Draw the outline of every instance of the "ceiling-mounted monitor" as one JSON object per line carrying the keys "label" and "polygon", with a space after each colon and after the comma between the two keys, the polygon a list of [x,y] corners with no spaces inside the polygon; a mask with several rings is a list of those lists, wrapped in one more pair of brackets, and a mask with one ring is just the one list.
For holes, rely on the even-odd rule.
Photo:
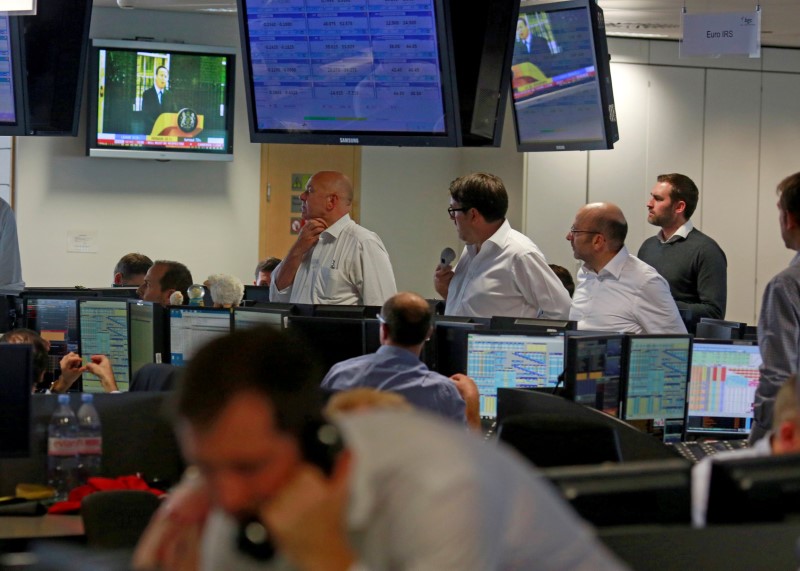
{"label": "ceiling-mounted monitor", "polygon": [[444,0],[374,0],[369,3],[353,0],[311,0],[305,1],[237,0],[238,7],[251,141],[260,143],[340,144],[344,145],[457,146],[459,139],[458,107],[453,61]]}
{"label": "ceiling-mounted monitor", "polygon": [[22,80],[21,54],[20,50],[18,26],[19,19],[0,15],[0,136],[23,135],[25,131]]}
{"label": "ceiling-mounted monitor", "polygon": [[523,152],[610,149],[619,138],[616,119],[603,14],[595,0],[572,0],[538,3],[533,0],[521,0],[517,22],[511,71],[513,111],[518,150]]}
{"label": "ceiling-mounted monitor", "polygon": [[233,150],[235,49],[226,47],[94,39],[90,53],[87,146],[87,155],[94,157],[175,160],[233,161]]}

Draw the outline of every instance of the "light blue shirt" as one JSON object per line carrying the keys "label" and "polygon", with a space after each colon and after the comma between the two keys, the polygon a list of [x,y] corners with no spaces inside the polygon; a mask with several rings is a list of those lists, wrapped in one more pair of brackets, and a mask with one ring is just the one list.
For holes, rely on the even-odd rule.
{"label": "light blue shirt", "polygon": [[323,380],[321,385],[324,390],[341,391],[357,388],[371,388],[398,393],[405,397],[412,405],[461,422],[465,423],[465,404],[452,380],[446,377],[430,370],[411,351],[395,346],[383,345],[375,353],[352,358],[334,365]]}

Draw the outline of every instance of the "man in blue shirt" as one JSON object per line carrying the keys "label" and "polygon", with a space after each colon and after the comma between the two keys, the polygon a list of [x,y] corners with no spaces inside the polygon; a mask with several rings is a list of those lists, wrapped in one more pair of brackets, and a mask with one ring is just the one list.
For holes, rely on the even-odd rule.
{"label": "man in blue shirt", "polygon": [[386,301],[378,318],[381,322],[380,333],[381,346],[376,353],[361,356],[338,363],[332,367],[322,382],[322,389],[341,391],[361,387],[367,387],[400,393],[413,405],[472,426],[479,429],[478,394],[474,382],[467,375],[457,374],[450,378],[429,370],[419,359],[424,342],[431,334],[432,312],[426,300],[414,293],[400,292]]}

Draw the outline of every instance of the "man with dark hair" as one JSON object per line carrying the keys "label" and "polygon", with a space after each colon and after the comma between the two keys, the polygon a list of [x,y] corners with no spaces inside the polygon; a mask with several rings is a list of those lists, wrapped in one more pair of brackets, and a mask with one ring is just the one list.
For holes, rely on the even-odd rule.
{"label": "man with dark hair", "polygon": [[[335,364],[322,381],[322,388],[337,392],[362,387],[367,387],[402,394],[411,404],[463,423],[467,420],[475,429],[480,426],[478,393],[474,383],[469,377],[459,374],[449,378],[429,370],[419,357],[425,342],[432,332],[432,312],[427,301],[415,293],[401,292],[390,298],[383,306],[378,318],[381,322],[380,331],[381,346],[376,353],[356,357]],[[461,390],[467,393],[460,396]]]}
{"label": "man with dark hair", "polygon": [[505,218],[508,207],[508,195],[501,179],[497,176],[485,173],[475,173],[455,179],[450,186],[450,206],[447,210],[456,228],[459,239],[467,243],[455,268],[440,263],[434,274],[434,288],[446,301],[445,315],[477,317],[507,316],[562,319],[568,316],[570,299],[564,287],[548,265],[544,255],[528,237],[512,229]]}
{"label": "man with dark hair", "polygon": [[616,205],[609,203],[592,203],[584,206],[579,210],[566,238],[571,244],[575,258],[585,262],[578,273],[578,283],[573,298],[569,318],[578,321],[578,329],[636,333],[686,333],[686,327],[681,319],[676,305],[670,294],[666,280],[651,267],[629,253],[624,244],[627,233],[627,223],[621,210]]}
{"label": "man with dark hair", "polygon": [[[290,566],[298,571],[373,569],[522,569],[598,571],[621,567],[530,465],[501,447],[487,446],[483,441],[449,423],[412,411],[374,410],[336,416],[335,424],[320,424],[320,388],[307,347],[284,332],[264,328],[243,331],[211,341],[190,361],[177,395],[177,430],[182,449],[197,474],[172,492],[146,529],[132,561],[136,569],[284,569]],[[276,557],[260,542],[256,550],[249,548],[266,537],[271,541]],[[260,561],[249,552],[262,552]]]}
{"label": "man with dark hair", "polygon": [[[749,440],[754,442],[761,438],[772,428],[774,400],[779,389],[785,380],[800,370],[800,254],[795,254],[788,267],[771,279],[764,290],[758,325],[758,338],[762,362],[759,381],[754,400],[754,423]],[[777,187],[780,231],[786,248],[800,252],[800,171],[784,179]]]}
{"label": "man with dark hair", "polygon": [[139,253],[130,253],[125,255],[119,260],[114,269],[114,278],[113,285],[123,287],[140,286],[144,281],[145,276],[147,272],[153,264],[152,260],[148,257]]}
{"label": "man with dark hair", "polygon": [[169,75],[169,71],[163,64],[156,67],[153,78],[153,85],[142,93],[142,113],[149,119],[151,128],[160,115],[165,112],[175,112],[174,106],[172,103],[171,94],[167,86]]}
{"label": "man with dark hair", "polygon": [[309,304],[350,305],[382,305],[396,290],[394,275],[387,251],[378,235],[357,224],[350,216],[354,191],[351,181],[342,172],[322,171],[311,176],[301,196],[303,225],[294,244],[272,274],[270,301]]}
{"label": "man with dark hair", "polygon": [[166,307],[170,302],[170,296],[176,291],[182,294],[184,303],[188,302],[187,290],[194,282],[191,274],[186,266],[178,262],[162,260],[156,260],[147,272],[144,280],[137,291],[140,298],[145,301],[157,302]]}
{"label": "man with dark hair", "polygon": [[271,275],[274,270],[280,263],[281,259],[274,257],[270,257],[258,263],[255,270],[255,278],[254,285],[261,286],[270,286],[271,282]]}
{"label": "man with dark hair", "polygon": [[649,223],[661,228],[658,234],[647,239],[641,246],[638,253],[640,259],[653,267],[667,280],[673,297],[679,309],[690,311],[692,326],[703,317],[722,319],[725,315],[727,291],[727,262],[725,254],[715,241],[694,227],[690,219],[698,204],[699,192],[694,182],[683,174],[672,173],[657,176],[657,183],[651,191],[651,198],[647,203]]}

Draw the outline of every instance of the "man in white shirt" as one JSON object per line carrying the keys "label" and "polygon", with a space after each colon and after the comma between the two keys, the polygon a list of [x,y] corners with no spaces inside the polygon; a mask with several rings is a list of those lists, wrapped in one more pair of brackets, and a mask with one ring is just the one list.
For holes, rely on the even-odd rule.
{"label": "man in white shirt", "polygon": [[11,290],[22,290],[25,285],[22,276],[16,221],[13,211],[8,203],[0,198],[0,289]]}
{"label": "man in white shirt", "polygon": [[544,255],[528,237],[512,229],[505,217],[508,206],[508,196],[502,180],[493,174],[475,173],[455,179],[450,186],[450,207],[448,211],[460,238],[466,245],[454,269],[448,265],[438,265],[434,275],[435,290],[446,300],[445,315],[480,317],[504,316],[559,319],[566,319],[569,313],[570,297],[564,286],[548,265]]}
{"label": "man in white shirt", "polygon": [[654,269],[629,253],[624,243],[627,233],[627,223],[621,210],[616,205],[609,203],[591,203],[580,209],[566,238],[571,243],[574,257],[585,262],[578,274],[578,284],[573,297],[569,318],[578,321],[578,329],[635,333],[666,334],[671,333],[682,334],[687,332],[665,279]]}
{"label": "man in white shirt", "polygon": [[302,204],[302,217],[305,223],[299,233],[297,240],[281,263],[273,270],[270,294],[271,301],[310,304],[381,306],[390,297],[397,292],[392,268],[387,251],[378,235],[356,224],[350,217],[353,198],[352,182],[343,173],[332,171],[321,171],[311,177],[300,197]]}

